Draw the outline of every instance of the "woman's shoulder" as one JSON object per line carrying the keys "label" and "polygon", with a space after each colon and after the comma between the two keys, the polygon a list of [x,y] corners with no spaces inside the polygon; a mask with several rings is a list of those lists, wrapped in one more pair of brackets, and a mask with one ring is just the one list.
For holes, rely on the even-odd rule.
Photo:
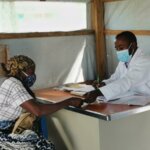
{"label": "woman's shoulder", "polygon": [[22,85],[21,81],[13,77],[8,77],[7,79],[6,77],[3,83],[4,85],[8,84],[6,85],[13,85],[11,84],[18,85]]}

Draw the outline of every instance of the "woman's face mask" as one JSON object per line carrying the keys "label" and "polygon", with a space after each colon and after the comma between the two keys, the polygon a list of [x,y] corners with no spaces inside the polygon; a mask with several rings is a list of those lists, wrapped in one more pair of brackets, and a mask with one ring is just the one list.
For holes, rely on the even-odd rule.
{"label": "woman's face mask", "polygon": [[117,56],[119,61],[124,62],[129,62],[131,59],[132,55],[129,55],[129,48],[130,48],[132,44],[131,43],[128,49],[120,50],[122,51],[117,51]]}
{"label": "woman's face mask", "polygon": [[30,87],[35,83],[36,79],[36,75],[35,74],[29,75],[22,71],[25,76],[26,76],[23,80],[24,84],[28,86],[29,87]]}

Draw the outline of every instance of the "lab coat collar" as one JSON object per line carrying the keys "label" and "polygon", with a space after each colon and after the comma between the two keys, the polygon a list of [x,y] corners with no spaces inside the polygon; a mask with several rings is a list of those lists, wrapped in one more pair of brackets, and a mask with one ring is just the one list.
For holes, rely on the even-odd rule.
{"label": "lab coat collar", "polygon": [[130,61],[129,64],[133,62],[131,61],[133,61],[139,57],[140,56],[144,54],[142,49],[138,48]]}

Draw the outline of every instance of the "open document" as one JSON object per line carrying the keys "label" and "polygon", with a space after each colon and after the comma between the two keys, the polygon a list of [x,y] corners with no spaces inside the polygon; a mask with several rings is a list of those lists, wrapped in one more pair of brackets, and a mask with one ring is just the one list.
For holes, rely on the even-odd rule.
{"label": "open document", "polygon": [[[150,104],[150,96],[138,95],[130,95],[132,96],[128,96],[120,98],[113,100],[108,101],[108,103],[115,104],[123,104],[132,105],[143,106],[149,104]],[[96,99],[104,102],[105,100],[105,98],[103,97],[99,97]]]}
{"label": "open document", "polygon": [[65,85],[61,87],[61,90],[70,91],[70,93],[78,96],[82,96],[86,94],[86,93],[94,90],[94,87],[92,85],[82,84],[67,84],[69,85]]}

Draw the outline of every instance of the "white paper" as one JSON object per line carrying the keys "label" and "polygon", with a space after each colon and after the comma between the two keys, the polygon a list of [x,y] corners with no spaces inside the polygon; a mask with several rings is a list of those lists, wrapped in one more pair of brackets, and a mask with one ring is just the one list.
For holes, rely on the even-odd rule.
{"label": "white paper", "polygon": [[80,96],[84,96],[87,92],[77,91],[71,91],[70,93],[74,95]]}
{"label": "white paper", "polygon": [[80,84],[74,84],[73,86],[73,84],[70,86],[63,86],[62,89],[64,90],[78,92],[85,92],[85,93],[95,90],[93,86],[92,85]]}

